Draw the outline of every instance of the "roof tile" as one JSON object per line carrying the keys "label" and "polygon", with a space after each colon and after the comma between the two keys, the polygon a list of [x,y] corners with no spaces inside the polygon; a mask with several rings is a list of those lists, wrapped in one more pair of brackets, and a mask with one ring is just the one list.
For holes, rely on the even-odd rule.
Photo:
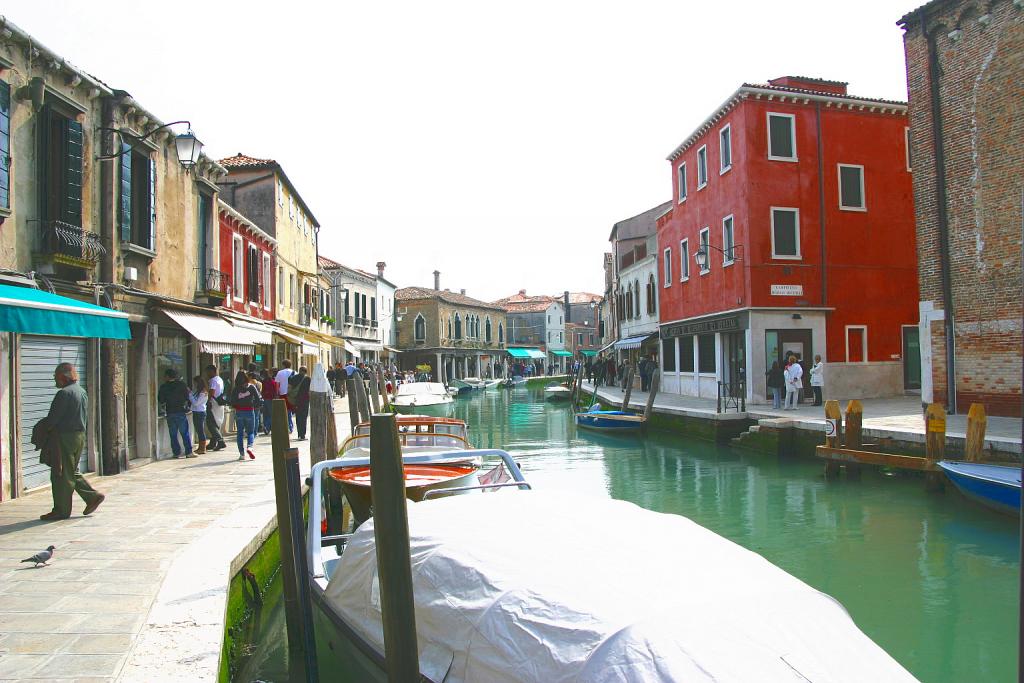
{"label": "roof tile", "polygon": [[452,304],[499,310],[505,310],[500,306],[478,300],[462,294],[445,290],[441,291],[423,287],[405,287],[395,291],[395,300],[406,301],[420,299],[438,299]]}

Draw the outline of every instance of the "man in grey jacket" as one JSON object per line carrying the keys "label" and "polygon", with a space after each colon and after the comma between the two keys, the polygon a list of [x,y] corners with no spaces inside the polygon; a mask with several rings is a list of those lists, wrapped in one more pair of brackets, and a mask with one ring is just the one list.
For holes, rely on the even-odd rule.
{"label": "man in grey jacket", "polygon": [[86,393],[79,383],[76,369],[71,363],[60,363],[54,371],[54,382],[59,389],[53,399],[46,419],[58,436],[60,447],[61,467],[51,467],[51,487],[54,504],[52,511],[39,518],[48,521],[70,518],[72,506],[72,493],[77,491],[86,504],[83,514],[88,516],[104,501],[105,496],[94,489],[78,471],[78,461],[85,444],[88,398]]}

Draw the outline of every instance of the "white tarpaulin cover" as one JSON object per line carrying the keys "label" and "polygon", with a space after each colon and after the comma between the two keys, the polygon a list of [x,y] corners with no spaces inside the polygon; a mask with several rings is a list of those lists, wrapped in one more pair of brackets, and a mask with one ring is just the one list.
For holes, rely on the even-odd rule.
{"label": "white tarpaulin cover", "polygon": [[[428,668],[425,652],[450,651],[455,655],[446,681],[580,683],[671,681],[704,682],[902,682],[916,679],[860,631],[840,604],[765,560],[681,516],[650,512],[626,502],[533,491],[458,496],[408,505],[418,641],[425,672]],[[325,591],[330,604],[369,641],[383,650],[372,519],[355,532]]]}

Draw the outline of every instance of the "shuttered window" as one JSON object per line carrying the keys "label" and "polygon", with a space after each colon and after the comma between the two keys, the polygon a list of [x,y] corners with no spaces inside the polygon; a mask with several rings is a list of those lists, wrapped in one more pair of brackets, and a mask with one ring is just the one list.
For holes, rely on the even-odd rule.
{"label": "shuttered window", "polygon": [[8,83],[0,81],[0,208],[10,209],[10,87]]}
{"label": "shuttered window", "polygon": [[377,321],[376,300],[376,296],[370,300],[370,317],[371,321],[375,322]]}
{"label": "shuttered window", "polygon": [[132,234],[132,215],[131,202],[132,194],[131,190],[132,184],[132,155],[129,145],[122,143],[122,154],[120,158],[119,209],[120,213],[119,224],[122,241],[130,242]]}
{"label": "shuttered window", "polygon": [[248,252],[248,267],[246,275],[247,279],[247,290],[248,300],[255,303],[259,303],[260,299],[260,295],[259,274],[261,270],[260,260],[258,250],[250,244]]}
{"label": "shuttered window", "polygon": [[60,221],[80,228],[82,223],[83,129],[81,124],[57,112],[51,106],[46,106],[40,116],[39,128],[41,149],[40,182],[44,219]]}
{"label": "shuttered window", "polygon": [[71,225],[82,226],[82,193],[83,171],[83,129],[81,124],[71,119],[65,119],[66,134],[64,142],[64,155],[63,220]]}
{"label": "shuttered window", "polygon": [[156,162],[147,155],[132,149],[129,145],[122,143],[123,154],[120,158],[119,209],[119,225],[122,241],[128,242],[154,252],[156,244]]}

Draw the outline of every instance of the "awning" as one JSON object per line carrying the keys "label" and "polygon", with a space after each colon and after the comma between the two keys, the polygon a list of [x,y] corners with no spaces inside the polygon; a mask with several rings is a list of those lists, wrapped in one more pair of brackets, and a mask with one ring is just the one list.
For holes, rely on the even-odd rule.
{"label": "awning", "polygon": [[319,357],[320,353],[320,348],[319,344],[304,340],[302,344],[301,355],[311,355]]}
{"label": "awning", "polygon": [[572,357],[573,353],[568,351],[562,350],[554,350],[550,352],[555,356],[566,357]]}
{"label": "awning", "polygon": [[635,349],[640,347],[644,341],[658,333],[651,333],[643,335],[631,337],[619,340],[613,343],[616,349]]}
{"label": "awning", "polygon": [[543,360],[547,357],[545,352],[539,349],[528,348],[530,349],[525,349],[529,355],[530,358]]}
{"label": "awning", "polygon": [[392,347],[384,346],[382,349],[390,354],[397,355],[401,353],[401,351]]}
{"label": "awning", "polygon": [[159,310],[170,318],[198,341],[202,352],[216,354],[238,354],[253,355],[255,350],[252,340],[254,330],[233,326],[220,316],[203,315],[185,311],[163,308]]}
{"label": "awning", "polygon": [[111,309],[31,288],[0,284],[0,331],[46,335],[99,338],[131,339],[127,314]]}
{"label": "awning", "polygon": [[507,351],[513,358],[518,358],[525,359],[531,357],[527,349],[519,348],[508,348]]}
{"label": "awning", "polygon": [[599,353],[603,353],[615,345],[616,341],[615,343],[614,341],[609,343],[600,349]]}
{"label": "awning", "polygon": [[348,347],[353,347],[360,352],[380,352],[384,348],[383,344],[379,343],[351,340],[347,340]]}
{"label": "awning", "polygon": [[595,356],[597,355],[597,351],[593,350],[581,350],[581,352],[584,356],[591,357]]}
{"label": "awning", "polygon": [[300,345],[304,342],[302,338],[284,330],[280,327],[276,326],[270,326],[273,333],[283,338],[286,342]]}
{"label": "awning", "polygon": [[273,342],[272,338],[273,330],[268,326],[262,323],[254,321],[244,321],[233,318],[228,319],[232,325],[238,328],[248,331],[250,339],[253,344],[266,345],[271,345]]}

